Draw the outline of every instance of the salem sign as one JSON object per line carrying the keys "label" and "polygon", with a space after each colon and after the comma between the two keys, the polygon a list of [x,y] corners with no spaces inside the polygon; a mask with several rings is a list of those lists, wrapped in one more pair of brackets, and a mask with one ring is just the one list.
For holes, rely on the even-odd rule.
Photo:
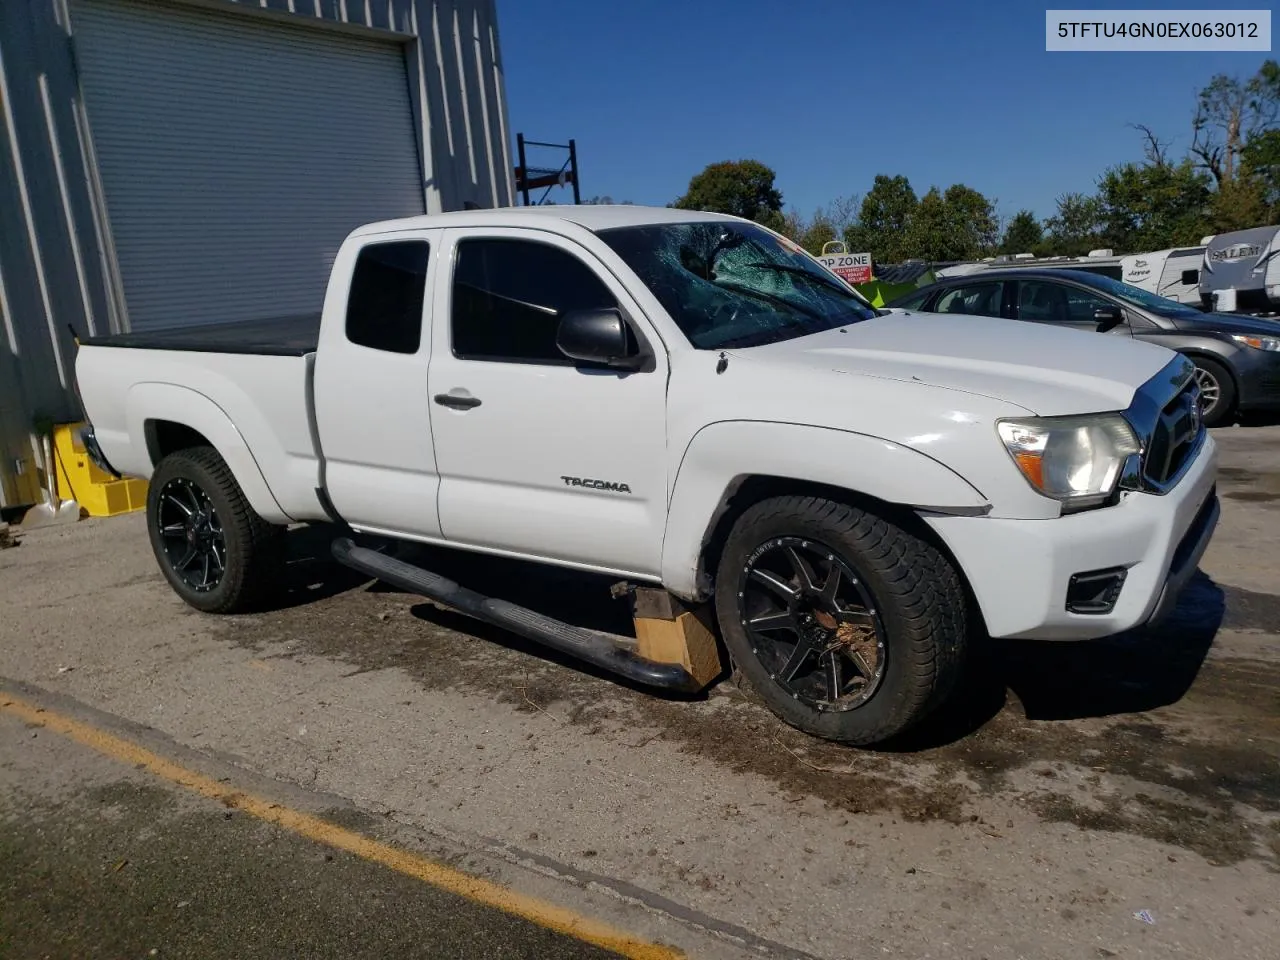
{"label": "salem sign", "polygon": [[818,256],[816,259],[846,282],[853,285],[869,283],[872,279],[871,253],[844,253]]}

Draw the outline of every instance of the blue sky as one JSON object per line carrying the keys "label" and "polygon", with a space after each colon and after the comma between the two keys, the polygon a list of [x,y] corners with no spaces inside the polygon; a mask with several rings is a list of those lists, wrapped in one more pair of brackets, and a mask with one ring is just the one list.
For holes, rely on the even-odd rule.
{"label": "blue sky", "polygon": [[[1143,121],[1185,148],[1197,91],[1217,72],[1251,75],[1270,53],[1049,53],[1044,50],[1045,5],[1005,0],[984,3],[877,3],[818,0],[496,0],[512,132],[555,143],[576,138],[584,194],[662,205],[683,193],[690,177],[712,161],[751,157],[774,167],[786,206],[806,213],[834,196],[866,193],[876,173],[906,174],[917,192],[961,181],[996,199],[1001,214],[1026,207],[1046,217],[1063,191],[1088,191],[1107,165],[1141,157],[1141,140],[1125,123]],[[1170,4],[1112,3],[1109,9],[1172,8]],[[566,189],[550,195],[559,202],[572,202]],[[1243,2],[1219,8],[1269,6]]]}

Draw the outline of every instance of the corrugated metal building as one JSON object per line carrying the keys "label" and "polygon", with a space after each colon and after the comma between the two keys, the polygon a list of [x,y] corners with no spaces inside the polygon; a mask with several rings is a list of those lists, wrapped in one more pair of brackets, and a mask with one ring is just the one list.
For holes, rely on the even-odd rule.
{"label": "corrugated metal building", "polygon": [[333,254],[345,233],[362,222],[417,213],[511,205],[515,196],[494,0],[1,0],[0,5],[0,354],[0,507],[34,503],[41,497],[31,432],[36,418],[75,417],[73,333],[87,335],[173,325],[258,319],[318,312]]}

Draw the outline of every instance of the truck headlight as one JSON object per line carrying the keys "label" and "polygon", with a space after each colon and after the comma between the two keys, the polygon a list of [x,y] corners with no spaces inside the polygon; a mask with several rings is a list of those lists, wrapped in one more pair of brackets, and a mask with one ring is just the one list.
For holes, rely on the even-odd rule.
{"label": "truck headlight", "polygon": [[1118,413],[1000,420],[997,426],[1000,437],[1021,473],[1038,492],[1063,503],[1064,513],[1104,503],[1115,489],[1127,459],[1141,450],[1138,439],[1127,421]]}
{"label": "truck headlight", "polygon": [[1229,337],[1235,342],[1252,348],[1270,352],[1280,352],[1280,337],[1233,334]]}

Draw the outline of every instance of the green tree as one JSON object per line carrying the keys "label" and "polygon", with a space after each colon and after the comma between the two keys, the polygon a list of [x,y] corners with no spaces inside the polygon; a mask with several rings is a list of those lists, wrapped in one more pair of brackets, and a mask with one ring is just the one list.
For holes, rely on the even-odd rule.
{"label": "green tree", "polygon": [[1241,150],[1241,178],[1253,187],[1264,210],[1261,220],[1273,223],[1280,219],[1280,129],[1268,129],[1251,136]]}
{"label": "green tree", "polygon": [[1103,243],[1119,252],[1133,252],[1194,243],[1208,231],[1211,202],[1210,178],[1204,171],[1198,170],[1189,158],[1175,165],[1170,163],[1126,164],[1108,170],[1099,182],[1100,231]]}
{"label": "green tree", "polygon": [[1259,180],[1241,175],[1234,180],[1222,183],[1212,195],[1204,233],[1224,233],[1274,222],[1275,207],[1267,203],[1265,188]]}
{"label": "green tree", "polygon": [[782,210],[783,196],[775,185],[776,174],[772,169],[757,160],[714,162],[692,178],[685,194],[672,203],[675,208],[722,213],[746,218],[782,231],[785,226]]}
{"label": "green tree", "polygon": [[823,246],[828,242],[839,239],[840,235],[833,224],[825,217],[817,216],[809,224],[797,240],[806,250],[815,255],[821,254]]}
{"label": "green tree", "polygon": [[805,219],[800,213],[794,210],[789,210],[782,215],[782,224],[777,231],[795,242],[799,242],[808,226]]}
{"label": "green tree", "polygon": [[876,262],[887,263],[900,262],[912,255],[908,230],[919,203],[917,196],[906,177],[877,174],[871,189],[864,197],[860,206],[858,220],[844,231],[844,240],[852,252],[870,252]]}
{"label": "green tree", "polygon": [[1052,253],[1056,255],[1079,256],[1098,246],[1100,241],[1102,210],[1099,198],[1078,192],[1071,192],[1058,197],[1056,213],[1045,221],[1046,233],[1044,244],[1037,253]]}
{"label": "green tree", "polygon": [[1024,209],[1017,212],[1008,223],[1000,242],[999,253],[1010,254],[1032,252],[1041,245],[1044,239],[1044,231],[1043,226],[1032,211]]}
{"label": "green tree", "polygon": [[942,194],[948,217],[948,234],[953,256],[945,259],[972,259],[992,253],[997,243],[999,231],[994,202],[977,190],[962,184],[953,184]]}
{"label": "green tree", "polygon": [[857,196],[842,196],[819,208],[808,218],[793,209],[783,214],[782,221],[783,225],[779,231],[814,254],[820,254],[825,243],[842,238],[849,227],[856,222],[858,206]]}
{"label": "green tree", "polygon": [[997,232],[994,205],[981,193],[964,185],[957,184],[947,188],[944,193],[934,186],[919,200],[907,229],[908,256],[934,261],[971,260],[984,255],[994,248]]}
{"label": "green tree", "polygon": [[910,257],[932,260],[962,259],[954,254],[957,242],[947,205],[942,194],[937,187],[931,187],[919,201],[910,219],[906,232],[906,256],[899,259]]}

